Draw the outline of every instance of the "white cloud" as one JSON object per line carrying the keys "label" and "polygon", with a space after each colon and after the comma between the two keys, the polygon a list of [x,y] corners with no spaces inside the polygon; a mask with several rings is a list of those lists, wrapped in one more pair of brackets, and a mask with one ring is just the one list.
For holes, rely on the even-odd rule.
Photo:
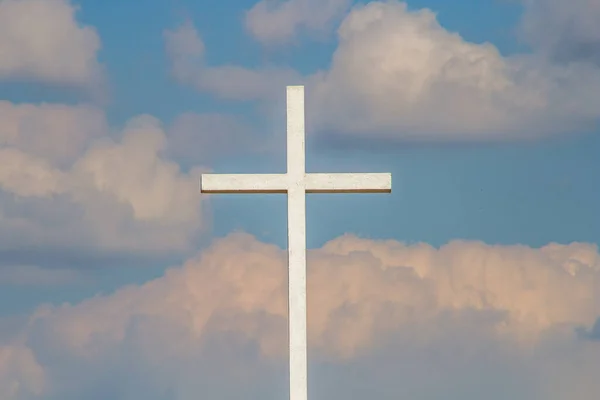
{"label": "white cloud", "polygon": [[[546,135],[584,132],[595,128],[600,118],[600,68],[580,57],[572,60],[581,62],[555,63],[540,43],[535,53],[504,56],[490,43],[471,43],[440,25],[435,14],[429,8],[410,12],[404,2],[389,0],[354,6],[338,28],[338,45],[328,69],[303,77],[289,68],[271,65],[252,69],[234,65],[208,66],[204,59],[206,47],[190,21],[173,31],[164,32],[174,75],[179,81],[224,99],[235,100],[260,100],[271,106],[283,103],[283,87],[293,84],[307,84],[308,123],[311,132],[395,140],[475,140],[530,140]],[[314,21],[322,17],[319,12],[308,12],[311,2],[258,3],[255,15],[285,21],[292,17]],[[548,20],[541,17],[534,4],[555,4],[550,0],[530,0],[524,26],[536,26]],[[303,24],[299,22],[281,26],[294,27],[293,32]],[[279,24],[265,25],[277,31]]]}
{"label": "white cloud", "polygon": [[214,94],[220,98],[230,100],[261,100],[281,97],[282,89],[287,85],[297,83],[301,81],[300,75],[292,69],[274,66],[268,66],[258,69],[251,69],[235,65],[207,66],[205,59],[205,46],[195,27],[188,21],[175,29],[164,31],[166,50],[170,59],[173,76],[182,83],[188,84],[200,91]]}
{"label": "white cloud", "polygon": [[567,2],[559,0],[523,0],[525,11],[522,22],[521,29],[524,38],[538,50],[550,57],[562,62],[579,61],[591,61],[600,65],[600,8],[600,3],[596,0],[572,0]]}
{"label": "white cloud", "polygon": [[0,79],[33,80],[55,84],[64,84],[82,87],[96,86],[102,78],[102,69],[97,60],[97,54],[100,48],[100,40],[94,28],[80,25],[75,18],[77,7],[73,6],[69,0],[2,0],[0,4]]}
{"label": "white cloud", "polygon": [[[575,328],[592,325],[600,313],[596,295],[599,291],[600,255],[596,247],[588,244],[549,245],[537,250],[524,246],[490,246],[477,242],[455,241],[439,249],[423,244],[409,246],[393,241],[369,241],[346,235],[309,254],[309,340],[311,347],[311,377],[315,393],[334,399],[346,398],[353,393],[369,393],[385,400],[402,397],[449,398],[531,399],[560,400],[598,397],[600,390],[596,377],[600,358],[599,343],[578,338]],[[230,398],[244,394],[251,397],[275,398],[285,394],[285,370],[286,349],[286,254],[275,246],[264,244],[245,234],[234,234],[217,242],[200,256],[144,285],[126,287],[109,296],[96,297],[73,306],[42,307],[32,315],[18,335],[0,351],[0,387],[14,389],[2,398],[13,400],[31,399],[30,392],[49,399],[107,398],[130,399],[148,396],[152,399]]]}
{"label": "white cloud", "polygon": [[315,129],[388,138],[419,139],[451,139],[530,138],[538,135],[586,130],[595,126],[600,115],[600,70],[587,64],[552,65],[536,55],[503,56],[490,43],[478,44],[467,42],[457,34],[449,32],[439,24],[434,13],[427,9],[409,11],[405,3],[393,1],[371,3],[353,9],[339,27],[339,45],[334,54],[330,69],[312,76],[310,107]]}
{"label": "white cloud", "polygon": [[17,346],[13,347],[0,347],[0,397],[7,400],[23,398],[30,398],[42,394],[45,387],[44,376],[44,371],[36,362],[35,358],[30,349],[23,346]]}
{"label": "white cloud", "polygon": [[55,268],[70,268],[74,258],[84,263],[96,257],[118,254],[168,254],[188,251],[194,247],[194,240],[204,227],[198,187],[200,168],[196,167],[185,173],[173,162],[165,158],[166,136],[160,122],[151,116],[138,116],[129,121],[115,139],[109,138],[102,112],[87,107],[12,105],[3,102],[0,106],[0,134],[0,248],[5,265],[37,265],[53,261]]}
{"label": "white cloud", "polygon": [[191,21],[186,21],[176,29],[172,30],[165,30],[163,34],[164,37],[167,54],[171,60],[173,73],[178,79],[189,79],[190,72],[193,72],[190,65],[200,62],[204,56],[205,50],[205,46],[196,29]]}
{"label": "white cloud", "polygon": [[287,43],[295,38],[303,31],[322,34],[329,31],[350,6],[351,0],[261,0],[252,7],[246,14],[245,22],[247,30],[259,41],[268,45],[279,45]]}
{"label": "white cloud", "polygon": [[24,104],[19,105],[4,101],[0,101],[0,146],[17,148],[27,153],[46,160],[54,164],[63,166],[73,162],[89,144],[93,140],[107,133],[108,129],[104,114],[100,109],[84,105],[74,106],[69,106],[58,104],[44,104],[40,105]]}

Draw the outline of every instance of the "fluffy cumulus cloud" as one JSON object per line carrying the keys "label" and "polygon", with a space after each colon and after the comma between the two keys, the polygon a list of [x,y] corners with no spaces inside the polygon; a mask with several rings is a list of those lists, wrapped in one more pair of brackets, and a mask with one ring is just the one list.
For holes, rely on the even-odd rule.
{"label": "fluffy cumulus cloud", "polygon": [[193,247],[194,239],[203,226],[198,184],[200,171],[197,166],[184,173],[175,162],[166,159],[167,137],[161,122],[150,116],[133,117],[120,131],[110,132],[102,111],[84,106],[40,105],[15,105],[0,102],[0,224],[0,252],[5,270],[0,275],[10,282],[34,275],[30,269],[51,262],[53,268],[67,268],[78,262],[88,264],[90,259],[115,255],[158,254],[186,251]]}
{"label": "fluffy cumulus cloud", "polygon": [[[440,25],[434,12],[428,9],[409,10],[406,3],[396,0],[370,2],[353,7],[338,27],[338,44],[328,68],[303,77],[289,68],[273,65],[254,69],[233,65],[206,66],[205,46],[191,22],[164,34],[174,76],[181,82],[226,99],[266,101],[281,107],[281,87],[292,84],[306,84],[308,88],[308,121],[311,131],[324,134],[353,136],[359,138],[367,136],[388,140],[530,140],[546,135],[588,131],[596,126],[600,117],[600,67],[594,62],[597,6],[588,0],[577,0],[573,5],[553,0],[525,0],[526,10],[522,26],[525,37],[534,45],[534,53],[505,56],[491,43],[471,43]],[[265,42],[293,37],[304,28],[322,27],[347,9],[344,2],[327,2],[325,6],[304,0],[291,0],[280,2],[259,2],[247,15],[246,23],[253,35]]]}
{"label": "fluffy cumulus cloud", "polygon": [[54,84],[63,84],[81,87],[96,86],[102,78],[102,69],[97,60],[97,53],[100,48],[100,40],[94,28],[89,26],[83,26],[76,21],[76,7],[68,0],[1,0],[0,5],[0,79],[33,80]]}
{"label": "fluffy cumulus cloud", "polygon": [[369,134],[386,138],[421,139],[451,139],[530,138],[538,135],[586,130],[596,125],[599,116],[600,92],[600,69],[585,63],[554,65],[540,55],[516,55],[507,57],[500,54],[497,48],[488,43],[479,44],[471,43],[442,27],[433,12],[427,9],[410,11],[404,2],[392,1],[374,2],[354,8],[342,23],[338,31],[339,45],[334,54],[330,68],[312,77],[310,106],[315,129],[359,135]]}
{"label": "fluffy cumulus cloud", "polygon": [[[517,399],[561,400],[598,397],[600,388],[596,378],[600,356],[593,325],[600,312],[597,296],[600,289],[600,257],[596,247],[588,244],[550,245],[537,249],[521,246],[491,246],[476,242],[452,242],[437,250],[426,244],[406,245],[393,241],[370,241],[346,235],[310,252],[308,285],[311,386],[314,397],[347,398],[361,393],[382,399],[408,398]],[[6,400],[103,398],[130,399],[143,397],[152,399],[233,398],[241,396],[271,399],[286,396],[286,286],[285,253],[277,247],[258,242],[251,236],[239,233],[220,240],[181,268],[173,268],[162,277],[141,286],[126,287],[111,295],[90,299],[76,305],[44,306],[4,337],[0,349],[0,395]]]}
{"label": "fluffy cumulus cloud", "polygon": [[245,21],[247,30],[259,41],[268,45],[279,45],[287,43],[295,38],[302,32],[318,33],[322,34],[329,31],[343,14],[350,6],[351,0],[262,0],[257,3],[247,12]]}
{"label": "fluffy cumulus cloud", "polygon": [[100,109],[84,105],[76,106],[69,106],[58,104],[44,104],[40,105],[26,104],[16,104],[6,101],[0,101],[0,146],[7,147],[12,147],[41,158],[55,165],[66,165],[73,162],[93,140],[98,138],[106,133],[108,129],[104,114]]}
{"label": "fluffy cumulus cloud", "polygon": [[522,21],[521,32],[526,40],[533,46],[552,58],[561,62],[584,61],[590,61],[600,65],[600,8],[600,3],[595,0],[572,0],[567,2],[558,0],[523,0],[525,8],[525,13]]}
{"label": "fluffy cumulus cloud", "polygon": [[280,97],[284,86],[302,81],[300,75],[290,68],[273,66],[256,69],[251,69],[236,65],[208,66],[205,59],[205,45],[192,22],[188,21],[174,29],[165,31],[164,36],[167,53],[171,63],[172,74],[179,82],[188,84],[203,92],[211,93],[222,99],[233,100],[262,100]]}

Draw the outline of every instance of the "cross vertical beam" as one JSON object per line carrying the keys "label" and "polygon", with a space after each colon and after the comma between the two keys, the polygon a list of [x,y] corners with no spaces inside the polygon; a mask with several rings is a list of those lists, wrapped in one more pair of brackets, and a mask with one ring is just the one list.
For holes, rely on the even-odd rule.
{"label": "cross vertical beam", "polygon": [[288,260],[289,266],[288,289],[289,369],[290,400],[307,400],[307,317],[306,284],[306,245],[305,184],[304,180],[305,170],[305,143],[304,92],[303,87],[289,87],[287,93],[287,172],[289,181],[288,196]]}

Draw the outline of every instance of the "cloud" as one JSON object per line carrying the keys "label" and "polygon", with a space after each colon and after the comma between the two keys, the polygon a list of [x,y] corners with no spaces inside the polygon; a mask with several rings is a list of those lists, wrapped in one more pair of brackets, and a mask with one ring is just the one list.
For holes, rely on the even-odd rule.
{"label": "cloud", "polygon": [[97,55],[101,45],[99,37],[93,27],[80,25],[75,18],[77,8],[68,0],[2,0],[0,4],[0,63],[0,79],[17,80],[32,80],[46,83],[82,87],[96,86],[102,79],[102,68],[98,62]]}
{"label": "cloud", "polygon": [[243,101],[272,99],[281,96],[282,88],[288,85],[301,80],[300,75],[290,68],[271,66],[266,66],[259,69],[252,69],[234,65],[208,66],[205,61],[205,46],[192,22],[188,21],[175,29],[165,31],[164,35],[166,50],[171,63],[172,74],[179,82],[191,85],[201,92],[211,93],[222,99]]}
{"label": "cloud", "polygon": [[106,134],[108,127],[104,113],[100,109],[84,105],[72,106],[57,104],[44,104],[40,105],[24,104],[19,105],[4,101],[0,101],[0,146],[7,147],[13,147],[27,153],[43,159],[54,165],[65,166],[74,161],[92,141]]}
{"label": "cloud", "polygon": [[[598,396],[600,389],[596,378],[600,349],[596,342],[578,339],[576,326],[590,326],[600,314],[600,305],[595,299],[599,289],[600,257],[596,246],[580,243],[565,245],[551,244],[538,249],[521,246],[491,246],[478,242],[456,241],[437,249],[425,244],[407,245],[394,241],[372,241],[344,235],[309,253],[308,318],[312,391],[333,399],[366,393],[381,399],[405,397],[440,398],[541,399],[560,400]],[[181,267],[169,270],[164,276],[140,286],[127,286],[108,296],[94,297],[76,305],[41,306],[0,351],[0,379],[6,400],[34,399],[33,394],[49,399],[107,398],[130,399],[148,395],[152,399],[215,398],[230,398],[241,395],[272,399],[285,395],[286,330],[286,252],[241,233],[220,240]]]}
{"label": "cloud", "polygon": [[491,43],[473,44],[442,27],[429,9],[410,11],[404,2],[386,1],[355,7],[343,21],[338,31],[339,45],[334,54],[330,68],[311,77],[311,97],[308,105],[311,110],[313,129],[363,137],[378,137],[386,139],[441,140],[531,139],[541,135],[590,130],[598,123],[600,98],[600,70],[587,64],[552,65],[539,55],[503,56]]}
{"label": "cloud", "polygon": [[24,347],[0,347],[0,394],[3,399],[11,400],[21,398],[33,398],[33,396],[41,394],[44,387],[44,376],[42,368],[37,364],[31,351]]}
{"label": "cloud", "polygon": [[272,45],[283,45],[296,38],[300,32],[323,33],[329,31],[350,6],[351,0],[261,0],[252,7],[246,14],[245,21],[246,27],[252,36],[263,44]]}
{"label": "cloud", "polygon": [[[367,137],[391,141],[470,141],[531,140],[550,135],[586,132],[596,127],[600,117],[600,67],[579,58],[567,63],[557,63],[540,44],[534,53],[504,56],[490,43],[477,44],[468,41],[441,26],[435,14],[429,9],[409,10],[404,2],[391,0],[371,2],[353,7],[338,27],[338,44],[328,68],[305,76],[288,67],[269,65],[253,69],[235,65],[207,66],[205,59],[205,46],[193,24],[189,21],[172,31],[165,31],[166,44],[175,78],[180,82],[227,100],[254,100],[271,107],[284,101],[281,88],[294,84],[307,84],[307,120],[309,131],[326,136],[359,139]],[[278,3],[258,3],[252,15],[286,21],[293,16],[300,21],[317,21],[322,14],[310,11],[312,2],[292,1]],[[531,14],[544,23],[534,5],[546,2],[531,0],[524,26],[533,25]],[[303,23],[280,24],[289,28],[292,36]],[[273,23],[260,25],[276,31],[280,25]]]}
{"label": "cloud", "polygon": [[521,33],[523,38],[538,50],[557,61],[566,63],[584,61],[592,62],[600,66],[600,21],[600,3],[595,0],[573,0],[568,2],[557,0],[523,0],[525,11],[520,28]]}
{"label": "cloud", "polygon": [[93,260],[107,262],[114,258],[178,254],[192,249],[199,233],[205,228],[198,186],[201,167],[193,167],[186,173],[175,163],[165,158],[166,135],[160,121],[150,116],[144,115],[133,118],[117,133],[108,132],[102,112],[92,108],[52,105],[34,106],[28,105],[16,106],[1,102],[0,109],[1,140],[0,147],[0,252],[3,266],[24,265],[46,266],[60,269],[94,265]]}

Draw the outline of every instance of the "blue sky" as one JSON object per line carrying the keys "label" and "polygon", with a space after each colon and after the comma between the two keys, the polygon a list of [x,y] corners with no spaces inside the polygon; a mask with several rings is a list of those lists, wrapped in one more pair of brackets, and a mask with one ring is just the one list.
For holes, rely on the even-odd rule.
{"label": "blue sky", "polygon": [[[307,201],[307,243],[318,263],[360,265],[362,258],[322,261],[321,247],[333,240],[380,258],[384,242],[393,259],[396,243],[417,254],[422,243],[438,248],[459,243],[426,259],[457,258],[457,265],[488,269],[499,263],[496,280],[509,282],[495,293],[491,282],[476,290],[483,299],[521,298],[529,305],[528,294],[511,287],[508,270],[531,271],[533,282],[538,276],[539,307],[525,310],[511,304],[465,305],[459,293],[426,324],[448,324],[457,336],[432,339],[431,351],[469,343],[470,306],[486,314],[534,315],[538,334],[573,323],[594,337],[600,255],[596,247],[600,241],[600,110],[600,32],[593,23],[600,11],[593,1],[577,0],[569,9],[557,0],[454,2],[431,0],[367,2],[297,0],[273,1],[267,9],[255,0],[219,2],[150,0],[136,1],[0,0],[0,46],[10,49],[0,56],[0,143],[4,163],[0,175],[0,234],[5,244],[0,249],[0,344],[16,350],[11,332],[21,332],[36,364],[9,374],[4,369],[0,346],[0,386],[19,382],[21,389],[5,394],[9,399],[66,398],[107,396],[91,378],[82,377],[82,386],[65,386],[59,375],[83,364],[53,355],[73,333],[54,326],[86,325],[77,313],[112,315],[108,304],[155,304],[152,295],[163,296],[188,273],[208,279],[194,293],[213,289],[230,278],[207,274],[212,264],[250,269],[277,259],[269,245],[286,246],[286,203],[284,195],[218,195],[206,200],[196,192],[200,172],[249,173],[283,172],[285,167],[285,85],[303,83],[307,88],[307,171],[312,172],[392,172],[392,195],[310,195]],[[411,350],[411,340],[397,342],[393,333],[368,329],[369,341],[390,341],[389,354],[379,348],[352,354],[348,365],[335,356],[314,367],[336,380],[372,365],[400,365],[392,353],[418,361],[428,358]],[[418,271],[449,267],[408,254],[402,261],[383,257],[372,268],[410,267]],[[114,398],[140,398],[153,387],[124,381],[105,375]],[[515,359],[506,360],[497,342],[478,325],[476,342],[494,347],[495,367],[485,373],[502,375]],[[165,399],[188,399],[189,382],[152,370],[164,378]],[[247,312],[247,303],[222,300],[260,326],[270,326],[271,306]],[[401,395],[385,373],[355,390],[379,390],[380,399]],[[122,342],[131,359],[93,363],[99,372],[147,357],[146,350]],[[175,366],[205,368],[224,354],[203,347],[196,356]],[[568,399],[544,396],[549,388],[528,387],[535,378],[526,376],[512,398]],[[477,396],[477,390],[463,391],[458,374],[436,384],[452,396]],[[590,269],[584,277],[544,278],[558,267],[562,274],[576,262]],[[253,361],[261,365],[258,383],[273,380],[273,360],[264,354]],[[22,323],[50,305],[56,305],[39,329]],[[264,346],[260,338],[235,339],[244,329],[232,323],[235,346]],[[565,316],[546,294],[565,289]],[[583,378],[577,384],[589,399],[599,388]],[[544,355],[553,361],[566,342],[559,342]],[[263,397],[275,396],[271,385],[253,387]],[[561,247],[560,261],[548,255],[554,243]],[[211,397],[225,388],[204,382]],[[27,374],[39,367],[45,384]],[[177,267],[185,263],[198,267],[197,274]],[[163,292],[142,285],[154,278]],[[470,274],[455,266],[454,280]],[[123,318],[135,320],[146,312],[138,310]],[[562,367],[575,377],[580,365],[571,366]],[[324,382],[317,391],[322,398],[330,390]],[[516,316],[506,326],[526,326]],[[480,359],[472,359],[466,369],[476,369]],[[411,286],[402,280],[397,290]],[[346,286],[334,293],[351,293]],[[445,299],[443,289],[432,293]],[[173,278],[164,272],[174,266]],[[422,395],[437,397],[434,389]]]}

